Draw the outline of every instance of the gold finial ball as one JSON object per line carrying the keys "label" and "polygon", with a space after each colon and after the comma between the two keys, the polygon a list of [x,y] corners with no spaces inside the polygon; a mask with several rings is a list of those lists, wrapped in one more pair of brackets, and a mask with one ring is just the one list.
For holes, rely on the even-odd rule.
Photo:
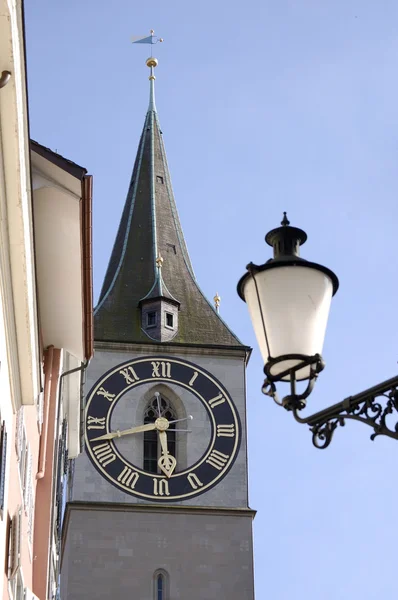
{"label": "gold finial ball", "polygon": [[152,57],[151,57],[146,60],[146,65],[151,68],[157,67],[158,63],[158,60],[156,58]]}

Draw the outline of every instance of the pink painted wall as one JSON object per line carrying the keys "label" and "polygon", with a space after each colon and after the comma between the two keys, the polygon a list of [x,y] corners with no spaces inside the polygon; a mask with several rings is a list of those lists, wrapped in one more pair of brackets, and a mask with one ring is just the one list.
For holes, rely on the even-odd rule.
{"label": "pink painted wall", "polygon": [[[44,456],[44,469],[38,475],[36,490],[35,519],[34,528],[34,553],[35,559],[33,573],[33,584],[32,591],[42,600],[47,599],[47,591],[49,568],[49,551],[52,541],[51,522],[53,491],[53,472],[55,452],[56,428],[58,389],[60,371],[61,351],[51,348],[46,352],[45,367],[45,386],[43,436],[43,444],[41,450],[41,458]],[[45,451],[44,446],[45,427],[47,427],[47,441]],[[38,472],[43,467],[43,463],[41,459]]]}
{"label": "pink painted wall", "polygon": [[[44,373],[44,388],[45,392],[44,403],[44,415],[46,415],[46,403],[49,403],[47,426],[47,441],[44,464],[45,468],[43,477],[39,479],[35,478],[43,462],[40,458],[40,451],[43,452],[43,442],[46,423],[44,418],[41,437],[38,429],[37,406],[25,406],[23,410],[26,435],[32,454],[32,469],[33,495],[35,499],[33,539],[33,544],[28,541],[28,517],[25,511],[22,486],[16,449],[16,413],[13,417],[13,426],[8,431],[9,440],[7,460],[8,464],[8,488],[6,492],[7,496],[5,500],[7,511],[3,518],[10,522],[20,504],[22,509],[21,566],[24,586],[29,588],[42,600],[47,600],[47,583],[49,560],[51,509],[53,493],[52,480],[54,457],[55,429],[57,393],[60,371],[61,351],[50,348],[45,352]],[[3,570],[4,575],[3,600],[10,599],[8,580],[8,552],[6,552],[5,562]]]}

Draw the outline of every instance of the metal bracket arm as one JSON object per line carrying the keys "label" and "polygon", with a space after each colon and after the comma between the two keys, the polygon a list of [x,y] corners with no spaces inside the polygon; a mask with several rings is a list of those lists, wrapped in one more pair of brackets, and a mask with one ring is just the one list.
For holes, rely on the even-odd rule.
{"label": "metal bracket arm", "polygon": [[[373,441],[378,435],[385,435],[394,439],[398,440],[398,377],[394,377],[370,388],[356,395],[348,397],[342,401],[305,418],[300,417],[298,407],[292,410],[294,417],[299,423],[308,424],[312,433],[312,440],[315,447],[322,449],[327,448],[332,440],[333,434],[338,425],[344,426],[347,419],[359,421],[373,428],[374,432],[370,436]],[[394,428],[389,427],[387,423],[387,416],[397,412]]]}

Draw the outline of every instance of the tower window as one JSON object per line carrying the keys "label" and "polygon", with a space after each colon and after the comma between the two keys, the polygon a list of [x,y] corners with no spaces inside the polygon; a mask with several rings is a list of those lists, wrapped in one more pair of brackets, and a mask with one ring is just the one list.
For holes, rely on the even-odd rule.
{"label": "tower window", "polygon": [[[158,460],[160,456],[160,444],[158,444],[158,435],[156,430],[144,432],[144,462],[143,466],[144,470],[153,473],[159,473]],[[177,419],[176,414],[169,402],[164,397],[159,395],[158,398],[154,397],[147,406],[144,415],[144,424],[154,423],[158,417],[163,417],[171,421]],[[168,450],[172,456],[176,457],[176,432],[168,430]]]}
{"label": "tower window", "polygon": [[169,576],[167,572],[162,569],[160,569],[154,572],[153,579],[153,588],[154,592],[153,597],[154,600],[169,600],[170,595],[169,590]]}
{"label": "tower window", "polygon": [[156,595],[156,600],[164,600],[164,578],[162,574],[159,574],[157,577],[156,588],[157,586]]}
{"label": "tower window", "polygon": [[175,245],[170,243],[166,243],[166,248],[167,252],[171,252],[170,251],[176,254],[176,247]]}
{"label": "tower window", "polygon": [[164,184],[164,180],[163,177],[158,175],[156,178],[158,183],[163,184]]}
{"label": "tower window", "polygon": [[172,313],[166,313],[166,327],[171,328],[175,327],[174,326],[174,317]]}
{"label": "tower window", "polygon": [[147,313],[147,328],[156,326],[157,319],[157,315],[156,311],[151,311]]}

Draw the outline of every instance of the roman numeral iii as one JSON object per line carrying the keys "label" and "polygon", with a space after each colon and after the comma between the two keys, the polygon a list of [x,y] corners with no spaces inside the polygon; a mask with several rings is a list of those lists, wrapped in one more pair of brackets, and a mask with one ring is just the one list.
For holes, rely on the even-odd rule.
{"label": "roman numeral iii", "polygon": [[234,437],[235,433],[235,426],[232,424],[228,425],[217,425],[217,437]]}

